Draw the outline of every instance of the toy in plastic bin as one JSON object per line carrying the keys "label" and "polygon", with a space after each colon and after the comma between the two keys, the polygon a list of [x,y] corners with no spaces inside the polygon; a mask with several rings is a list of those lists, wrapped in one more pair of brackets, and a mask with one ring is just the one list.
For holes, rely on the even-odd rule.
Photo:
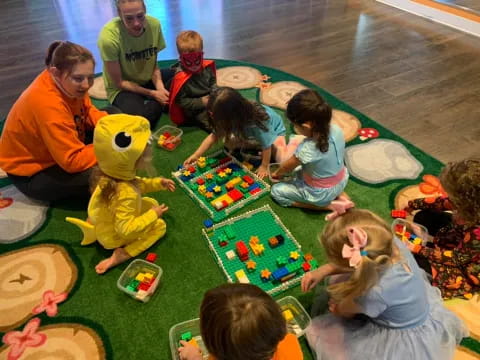
{"label": "toy in plastic bin", "polygon": [[392,230],[397,237],[407,244],[410,249],[415,253],[420,250],[421,246],[425,246],[429,240],[428,230],[424,226],[401,218],[397,218],[392,224]]}
{"label": "toy in plastic bin", "polygon": [[293,173],[289,172],[290,173],[286,173],[280,177],[276,178],[273,178],[272,175],[280,166],[280,163],[271,163],[269,166],[269,178],[272,183],[276,183],[282,181],[288,181],[292,180],[293,176]]}
{"label": "toy in plastic bin", "polygon": [[163,272],[161,268],[157,265],[147,261],[139,259],[135,259],[130,264],[121,275],[117,283],[118,288],[132,297],[140,301],[145,302],[149,301],[151,297],[157,288]]}
{"label": "toy in plastic bin", "polygon": [[165,125],[160,128],[155,132],[153,136],[157,141],[157,145],[162,148],[166,150],[171,151],[175,150],[177,146],[181,143],[181,138],[183,131],[175,126]]}

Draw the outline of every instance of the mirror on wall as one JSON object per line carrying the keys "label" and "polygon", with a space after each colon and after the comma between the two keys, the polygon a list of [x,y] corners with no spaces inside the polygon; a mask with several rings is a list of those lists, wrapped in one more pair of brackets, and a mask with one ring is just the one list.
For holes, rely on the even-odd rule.
{"label": "mirror on wall", "polygon": [[435,0],[435,2],[442,4],[460,8],[460,9],[469,11],[478,14],[480,14],[480,0]]}

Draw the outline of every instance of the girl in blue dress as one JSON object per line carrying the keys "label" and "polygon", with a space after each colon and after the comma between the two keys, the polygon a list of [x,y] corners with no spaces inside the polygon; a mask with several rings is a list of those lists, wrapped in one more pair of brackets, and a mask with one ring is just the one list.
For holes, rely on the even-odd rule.
{"label": "girl in blue dress", "polygon": [[370,359],[427,360],[452,359],[457,344],[468,335],[468,331],[460,319],[443,306],[440,291],[429,284],[423,270],[421,270],[403,242],[396,238],[385,221],[368,210],[352,209],[328,223],[320,239],[326,253],[329,263],[305,275],[302,280],[302,291],[310,291],[328,275],[341,274],[330,278],[328,289],[329,298],[329,312],[314,318],[306,330],[307,340],[319,359],[340,360]]}
{"label": "girl in blue dress", "polygon": [[257,175],[262,178],[268,175],[268,168],[271,158],[282,159],[290,155],[299,143],[286,145],[285,138],[286,130],[281,116],[271,108],[246,99],[235,89],[227,87],[220,87],[210,94],[206,108],[213,130],[211,134],[205,138],[198,148],[183,164],[187,165],[193,163],[221,139],[229,149],[240,148],[259,148],[261,156],[261,163],[257,170]]}
{"label": "girl in blue dress", "polygon": [[342,130],[336,124],[331,124],[332,114],[332,109],[316,91],[309,89],[305,89],[294,95],[287,105],[287,117],[292,122],[295,132],[306,137],[291,156],[271,175],[277,178],[298,168],[292,181],[278,183],[273,186],[271,192],[272,198],[284,207],[292,206],[318,210],[330,209],[334,212],[326,216],[329,220],[341,214],[354,205],[343,192],[349,177],[347,169],[344,164],[344,156],[345,142]]}

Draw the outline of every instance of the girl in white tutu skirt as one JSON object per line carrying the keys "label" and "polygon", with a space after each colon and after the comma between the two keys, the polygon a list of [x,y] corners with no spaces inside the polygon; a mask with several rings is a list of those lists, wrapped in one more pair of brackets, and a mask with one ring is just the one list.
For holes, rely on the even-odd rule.
{"label": "girl in white tutu skirt", "polygon": [[306,332],[307,340],[319,359],[338,360],[374,360],[378,359],[419,360],[433,360],[452,359],[457,344],[468,335],[468,331],[463,323],[458,317],[443,306],[439,290],[430,285],[425,275],[401,240],[394,236],[385,221],[368,210],[352,209],[328,223],[320,239],[326,253],[329,263],[305,275],[302,281],[302,291],[308,291],[314,288],[328,276],[331,276],[327,290],[329,295],[328,313],[315,317]]}

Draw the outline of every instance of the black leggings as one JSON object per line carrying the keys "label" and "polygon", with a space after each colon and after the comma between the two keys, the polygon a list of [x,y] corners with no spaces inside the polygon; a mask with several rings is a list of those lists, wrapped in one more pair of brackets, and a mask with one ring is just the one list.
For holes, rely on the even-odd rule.
{"label": "black leggings", "polygon": [[[117,107],[127,114],[144,116],[150,123],[152,131],[154,129],[163,112],[167,110],[168,106],[161,104],[154,99],[144,96],[140,94],[128,91],[122,91],[114,98],[113,105]],[[161,69],[161,75],[166,89],[169,90],[172,79],[175,73],[173,69]],[[151,81],[142,87],[154,90],[155,89],[154,85]]]}

